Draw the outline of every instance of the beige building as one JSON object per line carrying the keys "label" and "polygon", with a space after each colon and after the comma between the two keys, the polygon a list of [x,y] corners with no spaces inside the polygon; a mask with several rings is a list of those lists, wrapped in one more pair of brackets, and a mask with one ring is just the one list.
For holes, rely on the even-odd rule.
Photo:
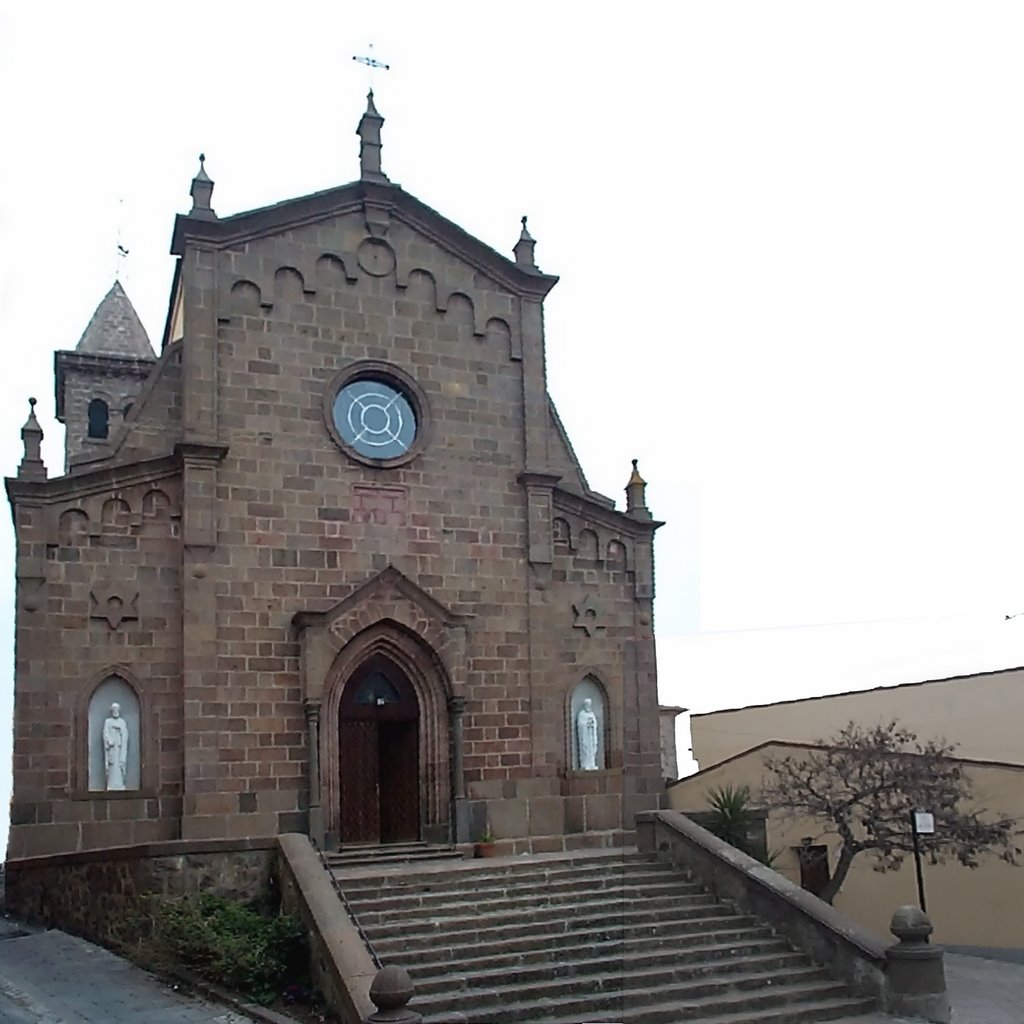
{"label": "beige building", "polygon": [[[931,864],[925,856],[924,873],[928,912],[935,926],[935,941],[953,945],[1024,947],[1024,869],[988,856],[974,871],[957,863]],[[879,875],[869,853],[858,855],[833,905],[879,935],[886,936],[894,907],[917,902],[917,884],[912,857],[908,856],[900,870]],[[829,878],[823,871],[825,852],[829,868],[835,865],[840,841],[836,836],[823,834],[824,822],[806,818],[791,820],[773,812],[766,821],[768,849],[776,855],[772,866],[781,874],[812,891]],[[749,785],[756,796],[765,774],[764,759],[770,755],[798,754],[807,744],[767,742],[669,786],[669,807],[687,814],[706,810],[708,791],[727,785]],[[1024,819],[1024,766],[967,759],[967,772],[974,787],[977,805]]]}
{"label": "beige building", "polygon": [[814,743],[830,738],[851,720],[867,725],[896,719],[924,739],[941,736],[957,744],[957,756],[1024,765],[1024,733],[1020,724],[1024,707],[1024,667],[998,671],[734,709],[691,715],[692,756],[704,770],[770,739]]}
{"label": "beige building", "polygon": [[[1024,710],[1024,669],[1016,669],[693,715],[691,721],[693,753],[702,770],[669,787],[669,806],[684,812],[706,811],[708,791],[726,785],[749,785],[756,798],[764,783],[766,757],[812,749],[853,720],[865,726],[897,720],[924,740],[939,736],[955,743],[973,786],[975,806],[1024,820],[1024,743],[1021,739],[1020,711]],[[955,863],[931,864],[925,856],[924,871],[928,911],[935,925],[935,941],[964,946],[1024,947],[1024,869],[994,857],[984,857],[976,870]],[[775,855],[774,868],[811,891],[819,891],[838,859],[839,837],[826,834],[823,820],[787,818],[772,812],[766,820],[767,846]],[[894,906],[917,902],[917,885],[912,856],[898,872],[876,873],[873,858],[866,852],[857,857],[834,905],[880,935],[885,935]]]}

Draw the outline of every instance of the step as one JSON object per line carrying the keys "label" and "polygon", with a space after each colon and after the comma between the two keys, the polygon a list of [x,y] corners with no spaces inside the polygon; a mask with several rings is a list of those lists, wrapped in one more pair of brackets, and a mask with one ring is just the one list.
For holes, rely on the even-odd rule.
{"label": "step", "polygon": [[805,958],[791,950],[784,949],[766,953],[754,952],[744,956],[723,957],[704,961],[681,960],[676,950],[665,950],[657,953],[593,956],[586,958],[560,958],[558,962],[519,968],[512,974],[506,969],[463,970],[465,964],[452,974],[435,974],[426,979],[414,975],[417,994],[423,997],[436,993],[443,996],[480,989],[505,989],[526,985],[536,992],[547,986],[557,986],[560,994],[582,989],[589,991],[595,975],[606,973],[625,979],[638,978],[645,986],[691,980],[714,980],[721,984],[728,984],[740,974],[770,976],[783,972],[817,974],[819,970],[806,966]]}
{"label": "step", "polygon": [[[579,1024],[584,1019],[590,1024],[679,1024],[686,1021],[695,1024],[824,1024],[829,1021],[842,1021],[851,1024],[862,1015],[878,1012],[871,1000],[853,997],[834,999],[809,999],[793,1005],[774,1007],[763,1006],[752,1009],[737,1009],[727,1001],[711,1001],[704,1007],[688,1007],[684,1009],[673,1003],[662,1003],[635,1008],[622,1002],[613,1015],[597,1013],[583,1017],[576,1013],[563,1017],[548,1016],[525,1018],[536,1024]],[[470,1019],[470,1024],[490,1024],[491,1016]],[[682,1016],[694,1010],[696,1015]]]}
{"label": "step", "polygon": [[[671,883],[659,883],[648,886],[630,886],[602,891],[601,900],[593,902],[589,891],[581,901],[581,893],[575,891],[549,892],[544,890],[526,895],[517,894],[501,896],[473,893],[474,916],[502,915],[519,910],[556,909],[562,913],[578,908],[591,911],[594,902],[607,906],[611,901],[634,903],[649,897],[685,913],[691,908],[699,908],[712,903],[707,893],[690,893]],[[403,923],[428,916],[436,920],[460,917],[466,913],[465,899],[453,903],[454,893],[407,895],[387,899],[361,900],[346,893],[347,901],[363,926],[392,920],[395,915],[400,915]]]}
{"label": "step", "polygon": [[[652,930],[646,935],[634,935],[595,942],[592,931],[569,932],[553,936],[532,934],[514,939],[505,939],[497,946],[484,947],[477,943],[447,946],[435,944],[415,950],[414,964],[408,967],[416,975],[431,965],[447,966],[455,963],[470,971],[474,964],[505,965],[510,968],[534,962],[549,962],[552,956],[580,956],[599,948],[658,950],[668,948],[680,957],[705,955],[715,956],[748,948],[790,948],[763,926],[742,928],[721,927],[705,931],[687,931],[669,924]],[[373,948],[383,960],[405,966],[402,955],[409,952],[401,937],[378,939]]]}
{"label": "step", "polygon": [[512,942],[575,940],[584,935],[595,941],[622,939],[652,939],[668,934],[676,938],[707,933],[716,928],[753,929],[757,923],[754,918],[738,918],[721,909],[717,914],[695,920],[625,922],[620,926],[600,930],[590,926],[578,927],[570,920],[555,926],[550,925],[542,932],[531,922],[505,928],[468,930],[452,935],[430,931],[410,935],[403,932],[396,935],[381,928],[366,933],[378,955],[406,956],[437,948],[454,948],[458,945],[472,944],[474,949],[501,952]]}
{"label": "step", "polygon": [[354,868],[334,868],[334,875],[347,892],[372,891],[395,888],[405,890],[420,887],[463,889],[469,884],[485,888],[518,880],[526,885],[575,879],[582,880],[604,878],[614,879],[635,874],[639,879],[657,875],[674,879],[682,884],[693,884],[680,874],[655,861],[637,860],[624,861],[620,858],[590,858],[573,861],[540,861],[519,857],[515,858],[496,858],[484,861],[453,859],[422,871],[421,866],[411,869],[398,865],[373,865]]}
{"label": "step", "polygon": [[[710,920],[733,921],[740,920],[724,908],[709,901],[700,907],[691,908],[683,917],[674,907],[652,906],[646,904],[609,901],[604,907],[568,917],[557,908],[539,908],[523,907],[518,914],[511,912],[483,919],[464,910],[464,916],[458,918],[402,920],[398,926],[403,937],[410,940],[423,937],[435,940],[450,935],[479,942],[527,933],[536,936],[542,927],[552,934],[563,934],[568,931],[588,931],[594,935],[616,935],[627,929],[671,922],[692,925],[695,931]],[[371,939],[380,934],[391,930],[386,923],[367,925],[356,911],[356,920]],[[754,918],[745,918],[744,923],[754,924]]]}
{"label": "step", "polygon": [[462,852],[449,845],[438,845],[419,842],[415,843],[357,846],[352,846],[324,854],[324,858],[330,868],[335,869],[430,862],[442,860],[465,860]]}
{"label": "step", "polygon": [[[672,981],[653,971],[649,976],[631,972],[603,978],[587,978],[578,987],[559,979],[546,986],[530,986],[527,999],[516,1001],[517,991],[509,988],[454,992],[416,997],[415,1007],[419,1013],[434,1015],[444,1011],[462,1011],[469,1017],[493,1024],[519,1024],[524,1021],[546,1022],[553,1016],[580,1015],[580,1020],[593,1021],[596,1014],[629,1006],[645,1024],[655,1019],[650,1013],[650,1007],[659,1003],[674,1006],[675,1017],[660,1018],[666,1021],[714,1020],[707,1010],[752,1011],[793,1005],[797,999],[812,998],[820,1002],[847,999],[844,987],[810,967],[788,979],[770,973],[742,974],[724,981],[720,978]],[[852,998],[849,1003],[859,1006],[864,1004]]]}
{"label": "step", "polygon": [[671,884],[683,890],[705,892],[704,887],[690,882],[671,872],[644,870],[613,872],[593,870],[577,872],[522,874],[476,875],[462,871],[464,862],[454,861],[450,875],[407,876],[401,884],[381,873],[367,879],[354,879],[346,871],[334,870],[333,874],[345,891],[357,898],[367,897],[397,899],[406,895],[424,895],[452,893],[462,896],[469,891],[475,893],[526,893],[544,891],[598,892],[625,886],[644,886],[654,884]]}
{"label": "step", "polygon": [[462,947],[469,955],[460,955],[458,950],[437,949],[433,960],[419,954],[409,970],[418,986],[430,986],[435,978],[450,977],[452,972],[462,977],[477,976],[493,971],[515,971],[517,977],[523,977],[523,972],[535,966],[551,971],[553,954],[558,957],[558,962],[582,963],[590,960],[613,961],[639,966],[666,961],[687,965],[717,962],[755,956],[800,956],[781,940],[774,938],[747,938],[743,932],[730,933],[708,933],[696,942],[687,937],[687,942],[636,940],[542,945],[532,944],[525,950],[483,954],[479,947]]}
{"label": "step", "polygon": [[681,894],[706,894],[706,890],[671,873],[631,873],[620,875],[593,873],[581,878],[577,875],[533,878],[529,877],[504,876],[489,879],[470,876],[455,882],[438,880],[431,876],[414,879],[403,885],[353,885],[343,873],[334,872],[335,877],[351,901],[394,901],[425,898],[441,899],[446,896],[464,899],[468,888],[472,890],[474,897],[552,893],[598,894],[627,888],[647,890],[652,885],[670,886]]}

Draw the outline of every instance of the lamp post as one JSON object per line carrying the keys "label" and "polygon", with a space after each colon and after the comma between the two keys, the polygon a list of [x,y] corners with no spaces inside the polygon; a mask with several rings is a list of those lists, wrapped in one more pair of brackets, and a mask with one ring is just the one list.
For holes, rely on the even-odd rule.
{"label": "lamp post", "polygon": [[921,810],[912,810],[910,814],[917,882],[920,908],[922,912],[927,913],[921,855],[919,836],[935,834],[934,814]]}

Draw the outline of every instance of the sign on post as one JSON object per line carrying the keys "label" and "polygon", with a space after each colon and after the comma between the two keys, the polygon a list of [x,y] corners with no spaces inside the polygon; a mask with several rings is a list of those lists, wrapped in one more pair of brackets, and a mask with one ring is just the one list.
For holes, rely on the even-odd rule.
{"label": "sign on post", "polygon": [[935,833],[934,815],[930,812],[919,810],[912,810],[910,815],[919,900],[919,904],[922,912],[926,912],[926,905],[923,874],[919,839],[920,835],[931,835]]}
{"label": "sign on post", "polygon": [[914,822],[915,830],[918,835],[927,835],[934,834],[935,830],[934,816],[932,813],[923,811],[914,811]]}

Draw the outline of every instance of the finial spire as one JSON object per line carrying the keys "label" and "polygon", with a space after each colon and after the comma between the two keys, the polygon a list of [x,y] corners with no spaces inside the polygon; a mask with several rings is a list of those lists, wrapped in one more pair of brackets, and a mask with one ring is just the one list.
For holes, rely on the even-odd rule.
{"label": "finial spire", "polygon": [[652,516],[646,505],[646,482],[638,472],[638,459],[632,459],[632,471],[625,490],[626,494],[626,514],[635,519],[651,520]]}
{"label": "finial spire", "polygon": [[388,178],[383,172],[381,166],[381,130],[384,120],[375,107],[372,88],[367,95],[367,108],[361,118],[357,128],[357,134],[360,139],[360,176],[363,181],[389,182]]}
{"label": "finial spire", "polygon": [[527,224],[527,215],[521,217],[522,228],[520,237],[514,248],[515,261],[519,265],[532,269],[537,269],[534,256],[535,241],[528,231]]}
{"label": "finial spire", "polygon": [[27,420],[21,431],[24,448],[24,455],[18,470],[18,479],[45,480],[47,476],[47,471],[41,456],[41,445],[43,438],[43,432],[35,415],[36,398],[29,398],[30,412]]}
{"label": "finial spire", "polygon": [[217,216],[211,205],[211,201],[214,183],[205,170],[205,154],[201,153],[199,157],[200,167],[198,172],[192,181],[190,192],[193,201],[193,205],[189,215],[201,219],[217,219]]}

